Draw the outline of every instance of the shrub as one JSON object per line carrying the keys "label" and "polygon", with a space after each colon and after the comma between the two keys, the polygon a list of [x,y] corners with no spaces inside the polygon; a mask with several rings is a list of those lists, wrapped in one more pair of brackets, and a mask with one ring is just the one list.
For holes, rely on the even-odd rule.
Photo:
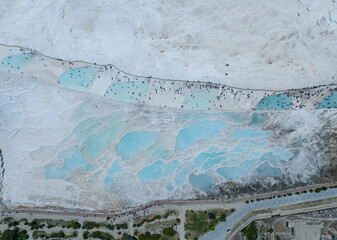
{"label": "shrub", "polygon": [[123,235],[122,240],[137,240],[137,238],[130,235],[124,234]]}
{"label": "shrub", "polygon": [[75,221],[72,221],[67,227],[67,228],[78,229],[81,227],[81,224]]}
{"label": "shrub", "polygon": [[177,233],[174,229],[170,228],[166,228],[164,229],[163,230],[163,235],[172,237]]}
{"label": "shrub", "polygon": [[86,229],[90,230],[94,228],[99,228],[100,226],[98,223],[89,221],[85,221],[83,224],[82,229]]}
{"label": "shrub", "polygon": [[258,239],[257,238],[257,230],[256,226],[255,221],[254,221],[249,224],[251,225],[249,225],[243,229],[242,229],[241,233],[247,237],[247,239],[254,240]]}
{"label": "shrub", "polygon": [[216,215],[215,217],[215,214],[211,213],[208,214],[209,218],[210,219],[212,220],[215,219]]}
{"label": "shrub", "polygon": [[58,232],[57,237],[58,238],[63,238],[65,235],[63,231],[62,230]]}
{"label": "shrub", "polygon": [[83,233],[83,239],[88,239],[88,235],[89,233],[90,232],[86,231],[84,232]]}
{"label": "shrub", "polygon": [[127,223],[124,223],[120,224],[116,224],[117,231],[118,230],[123,229],[127,229],[128,227]]}
{"label": "shrub", "polygon": [[211,225],[209,229],[213,231],[215,230],[215,226],[213,225]]}
{"label": "shrub", "polygon": [[139,240],[157,240],[161,239],[162,236],[158,234],[155,234],[151,235],[150,232],[149,233],[148,231],[144,234],[139,235]]}
{"label": "shrub", "polygon": [[220,218],[221,223],[222,222],[226,222],[226,215],[224,213]]}

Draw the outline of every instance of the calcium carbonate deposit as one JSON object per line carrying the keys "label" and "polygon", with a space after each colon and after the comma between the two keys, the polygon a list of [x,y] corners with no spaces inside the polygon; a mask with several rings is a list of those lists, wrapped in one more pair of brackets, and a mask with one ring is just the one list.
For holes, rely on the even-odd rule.
{"label": "calcium carbonate deposit", "polygon": [[330,181],[335,178],[336,167],[337,93],[336,79],[337,67],[337,4],[333,1],[306,0],[250,1],[237,0],[219,1],[173,1],[123,1],[79,1],[75,0],[37,1],[0,1],[0,168],[1,198],[8,207],[55,206],[96,210],[114,210],[143,204],[159,199],[197,199],[215,197],[222,198],[224,193],[232,194],[226,184],[239,188],[254,185],[268,190],[272,186],[290,186]]}

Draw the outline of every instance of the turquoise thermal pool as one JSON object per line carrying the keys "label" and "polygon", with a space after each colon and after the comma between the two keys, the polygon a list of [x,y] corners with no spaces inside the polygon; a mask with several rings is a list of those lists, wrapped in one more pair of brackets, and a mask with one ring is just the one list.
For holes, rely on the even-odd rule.
{"label": "turquoise thermal pool", "polygon": [[255,110],[286,110],[291,108],[292,102],[291,97],[288,95],[290,94],[278,94],[276,95],[267,96],[261,100],[260,101],[255,108]]}
{"label": "turquoise thermal pool", "polygon": [[66,72],[58,79],[58,83],[62,85],[77,89],[86,90],[90,88],[93,83],[95,79],[96,70],[92,67],[90,66],[86,66],[86,67],[74,69],[70,70]]}
{"label": "turquoise thermal pool", "polygon": [[22,72],[23,67],[28,63],[35,57],[36,57],[36,54],[32,53],[24,53],[26,54],[21,54],[11,55],[6,57],[1,60],[0,69],[1,70],[3,70],[14,73],[18,73]]}
{"label": "turquoise thermal pool", "polygon": [[319,104],[320,105],[316,108],[320,109],[337,108],[337,92],[334,92],[324,98]]}
{"label": "turquoise thermal pool", "polygon": [[[45,176],[46,180],[59,179],[67,180],[73,175],[79,173],[90,178],[90,176],[101,182],[100,187],[112,192],[116,191],[127,183],[139,191],[144,191],[161,186],[160,191],[166,191],[166,195],[175,194],[181,191],[190,192],[198,191],[207,195],[218,184],[228,181],[238,181],[254,175],[272,179],[279,179],[283,176],[289,160],[294,156],[293,151],[275,143],[272,139],[274,135],[274,131],[262,129],[268,118],[268,114],[251,113],[246,112],[240,113],[229,112],[212,114],[198,113],[179,114],[164,124],[160,122],[153,123],[154,113],[146,113],[142,117],[134,112],[121,112],[116,108],[116,112],[100,119],[88,118],[85,109],[90,107],[90,103],[86,103],[74,115],[79,122],[77,126],[63,144],[76,140],[78,147],[63,151],[63,155],[59,153],[57,161],[46,164],[45,169]],[[167,118],[166,113],[160,113],[160,117]]]}
{"label": "turquoise thermal pool", "polygon": [[[282,90],[282,93],[273,91],[248,89],[241,89],[211,82],[189,81],[182,81],[175,79],[170,80],[154,78],[150,76],[135,76],[124,72],[111,65],[100,65],[93,63],[86,63],[79,61],[72,62],[45,56],[29,49],[13,47],[0,46],[0,57],[1,59],[0,70],[15,73],[44,81],[57,83],[63,86],[87,92],[91,92],[115,100],[125,102],[152,106],[169,107],[185,109],[206,110],[277,110],[316,109],[319,102],[319,109],[337,108],[335,95],[330,93],[337,90],[336,85],[319,86],[311,88]],[[315,98],[315,102],[310,99]]]}

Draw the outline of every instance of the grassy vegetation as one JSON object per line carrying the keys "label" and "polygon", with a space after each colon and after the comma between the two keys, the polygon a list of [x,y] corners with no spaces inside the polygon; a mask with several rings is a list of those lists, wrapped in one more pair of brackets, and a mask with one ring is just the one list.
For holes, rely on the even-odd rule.
{"label": "grassy vegetation", "polygon": [[172,228],[167,228],[163,229],[163,235],[166,236],[172,237],[176,235],[178,233]]}
{"label": "grassy vegetation", "polygon": [[48,235],[45,231],[37,230],[35,231],[34,231],[32,235],[33,239],[40,239],[38,238],[45,239],[56,239],[54,238],[63,239],[72,239],[77,237],[78,236],[78,232],[76,231],[72,232],[72,234],[68,235],[65,234],[62,230],[58,232],[53,232],[49,234]]}
{"label": "grassy vegetation", "polygon": [[[252,198],[250,201],[248,200],[244,203],[249,204],[251,202],[258,201],[267,200],[265,199],[270,199],[278,197],[279,198],[288,196],[292,196],[294,194],[290,193],[286,193],[288,194],[279,195],[265,198],[258,198],[254,200]],[[311,189],[309,191],[310,193],[314,192],[318,193],[322,191],[324,191],[328,189],[327,187],[324,186],[320,188],[316,188],[315,190]],[[300,192],[296,192],[295,195],[298,195],[308,193],[306,192],[308,191],[304,190]],[[337,184],[336,186],[332,186],[328,188],[336,188],[337,188]]]}
{"label": "grassy vegetation", "polygon": [[1,235],[0,239],[3,240],[21,240],[28,239],[29,237],[26,230],[21,230],[17,227],[16,226],[13,230],[7,229],[2,232]]}
{"label": "grassy vegetation", "polygon": [[217,209],[211,209],[213,210],[203,211],[198,211],[188,210],[186,211],[185,230],[189,238],[192,239],[198,238],[203,235],[207,232],[211,230],[214,230],[216,225],[220,223],[221,221],[225,222],[226,221],[226,217],[236,210],[234,209],[229,210]]}
{"label": "grassy vegetation", "polygon": [[[110,230],[114,230],[115,228],[115,226],[111,224],[99,222],[100,223],[89,221],[84,221],[83,224],[82,229],[92,230],[93,228],[97,228],[104,227]],[[119,227],[118,231],[120,228],[124,228],[126,223],[124,223],[120,225],[117,224],[116,226],[118,229],[118,225]],[[123,225],[122,226],[122,227],[119,226]],[[127,229],[127,224],[126,227]]]}
{"label": "grassy vegetation", "polygon": [[241,230],[242,235],[246,236],[248,240],[256,240],[257,238],[257,230],[255,221],[254,221],[252,222],[248,225],[248,226]]}
{"label": "grassy vegetation", "polygon": [[72,221],[67,227],[67,228],[78,229],[81,227],[81,224],[75,221]]}
{"label": "grassy vegetation", "polygon": [[44,238],[46,237],[46,232],[44,231],[34,231],[32,235],[33,239]]}
{"label": "grassy vegetation", "polygon": [[118,230],[123,229],[127,229],[128,227],[127,223],[124,223],[120,224],[116,224],[117,231]]}
{"label": "grassy vegetation", "polygon": [[159,215],[149,216],[147,218],[138,220],[138,221],[136,220],[134,225],[132,226],[135,227],[140,227],[145,223],[150,223],[156,220],[159,220],[163,218],[166,219],[171,215],[175,215],[178,216],[178,212],[174,210],[170,210],[166,212],[163,216]]}
{"label": "grassy vegetation", "polygon": [[100,228],[100,224],[96,222],[88,221],[84,221],[82,227],[82,229],[86,229],[90,230],[94,228]]}
{"label": "grassy vegetation", "polygon": [[141,240],[160,240],[162,237],[162,235],[158,234],[151,234],[151,233],[147,231],[145,234],[143,234],[139,235],[138,239]]}
{"label": "grassy vegetation", "polygon": [[[79,229],[81,226],[78,222],[74,221],[67,221],[60,219],[61,220],[43,219],[34,219],[30,222],[28,222],[28,220],[24,218],[25,219],[22,219],[18,222],[24,222],[24,224],[29,226],[31,230],[36,230],[41,229],[47,225],[47,228],[52,228],[58,226],[63,227],[61,228],[66,228]],[[13,220],[10,221],[14,224],[15,224],[15,221]],[[8,219],[4,219],[4,221],[9,221]]]}
{"label": "grassy vegetation", "polygon": [[[99,231],[90,232],[90,233],[86,231],[86,232],[83,233],[83,237],[84,239],[93,238],[105,240],[111,240],[116,239],[113,236],[107,233]],[[87,238],[85,238],[84,234],[86,233]]]}
{"label": "grassy vegetation", "polygon": [[139,227],[143,225],[144,223],[148,223],[152,222],[156,220],[160,220],[161,218],[161,216],[160,215],[157,215],[153,216],[151,218],[151,216],[141,220],[139,223],[135,223],[134,226],[135,227]]}
{"label": "grassy vegetation", "polygon": [[122,236],[122,240],[138,240],[136,237],[125,234]]}

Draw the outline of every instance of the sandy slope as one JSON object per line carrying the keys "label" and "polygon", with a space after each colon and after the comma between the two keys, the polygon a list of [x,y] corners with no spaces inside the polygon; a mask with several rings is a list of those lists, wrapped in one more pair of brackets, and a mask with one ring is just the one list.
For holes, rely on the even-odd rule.
{"label": "sandy slope", "polygon": [[337,57],[336,53],[337,5],[335,1],[305,0],[250,1],[236,0],[219,1],[215,0],[204,1],[200,0],[183,1],[131,0],[100,1],[60,0],[28,1],[14,0],[0,2],[1,43],[14,44],[31,47],[51,56],[67,59],[80,59],[92,62],[111,63],[128,72],[136,74],[166,78],[215,81],[241,87],[277,89],[296,88],[335,82]]}

